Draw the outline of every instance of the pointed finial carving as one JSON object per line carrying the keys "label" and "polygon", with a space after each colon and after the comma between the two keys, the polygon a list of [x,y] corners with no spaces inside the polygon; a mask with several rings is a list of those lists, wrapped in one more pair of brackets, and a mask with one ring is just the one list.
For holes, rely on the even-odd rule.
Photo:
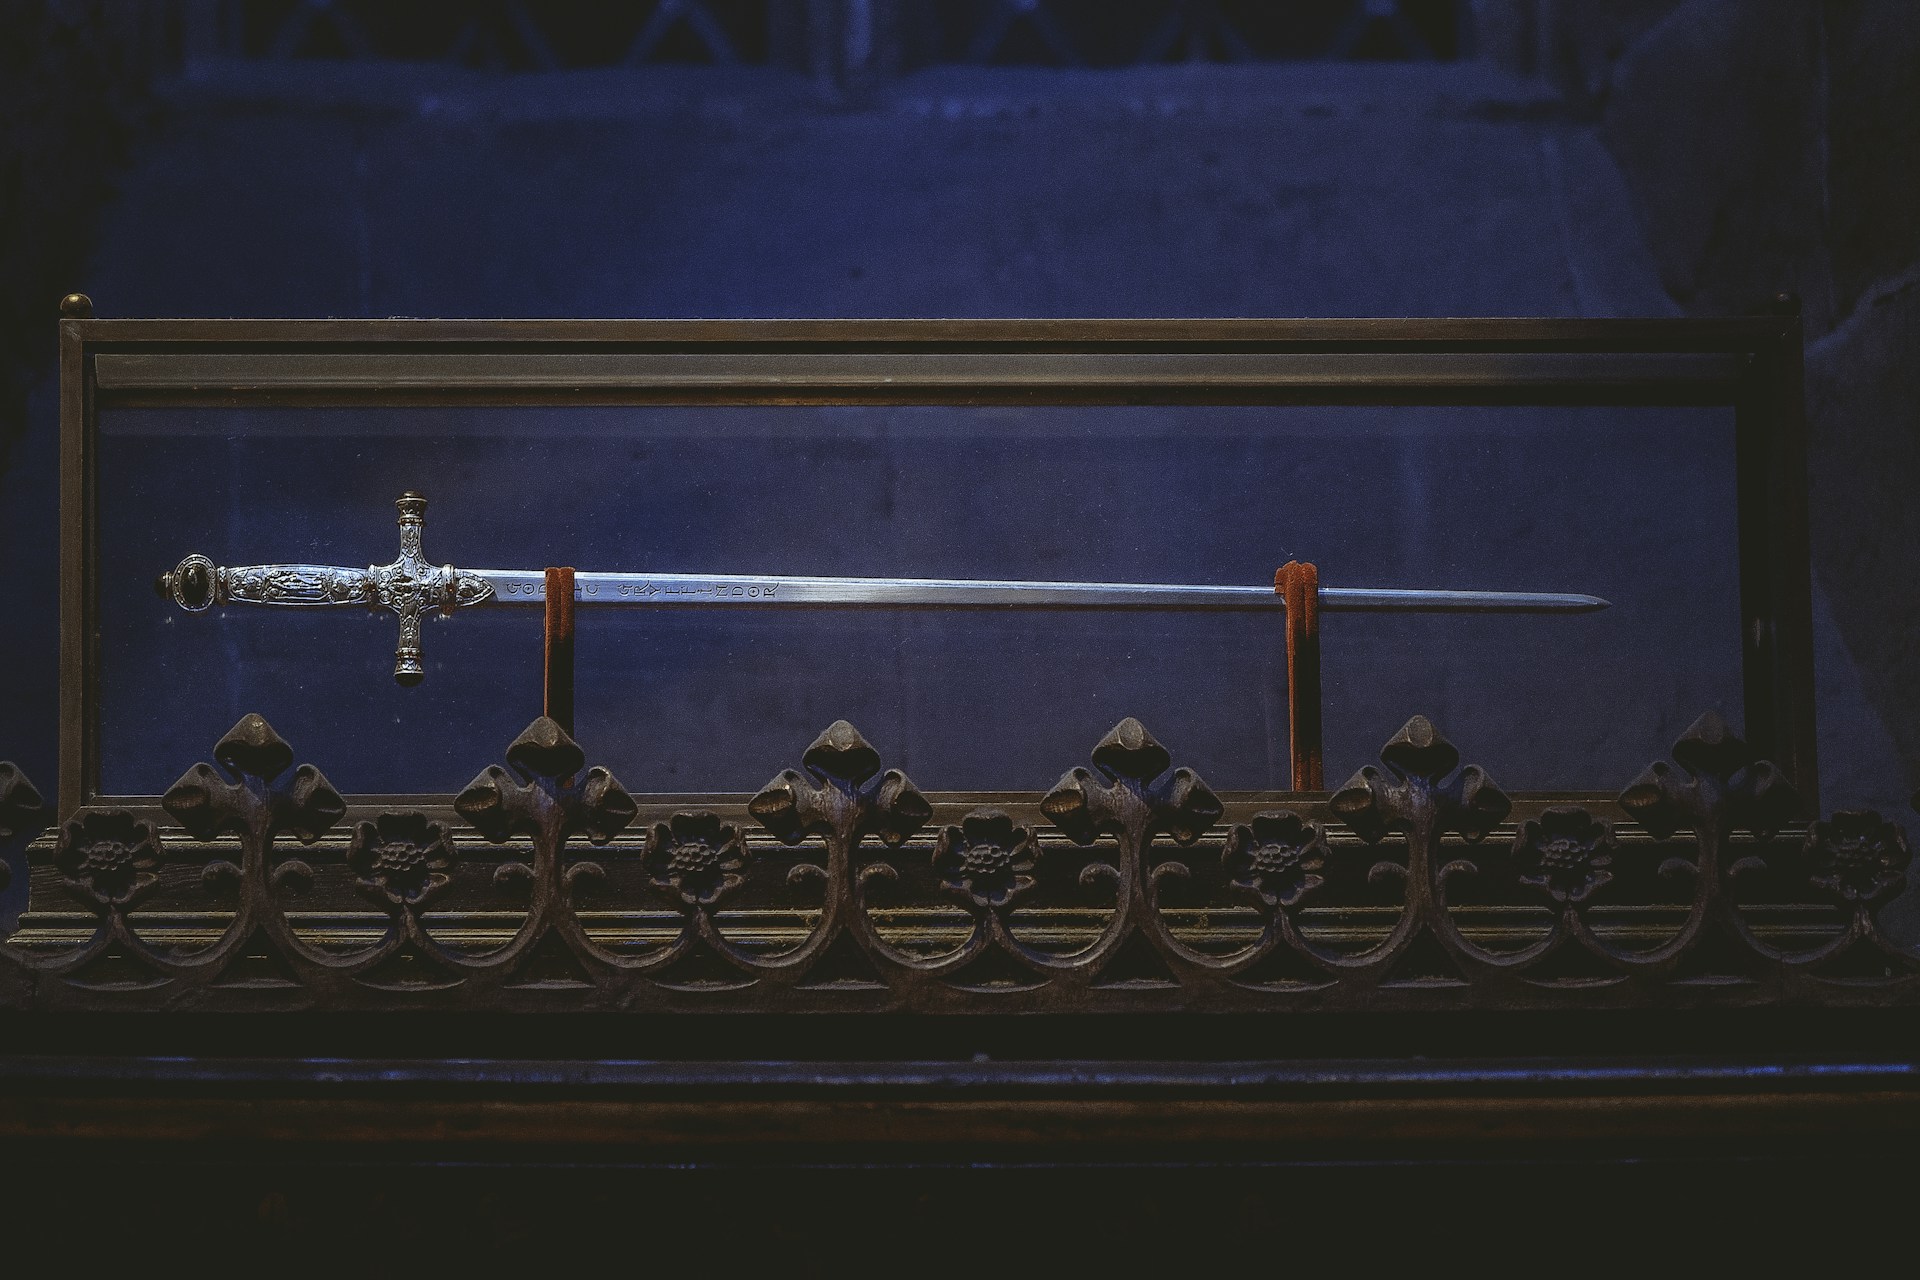
{"label": "pointed finial carving", "polygon": [[162,797],[162,807],[196,839],[208,841],[228,832],[255,832],[263,839],[284,831],[306,844],[315,841],[345,815],[345,802],[320,771],[311,764],[301,764],[285,777],[295,758],[292,749],[259,714],[247,714],[223,737],[212,752],[220,767],[203,762],[193,766]]}
{"label": "pointed finial carving", "polygon": [[1069,771],[1041,801],[1042,813],[1078,844],[1090,844],[1101,834],[1137,825],[1146,836],[1164,832],[1181,844],[1190,844],[1219,821],[1224,809],[1218,798],[1193,770],[1183,767],[1170,769],[1171,755],[1137,719],[1128,716],[1107,733],[1090,754],[1095,768],[1077,767]]}
{"label": "pointed finial carving", "polygon": [[1667,838],[1680,828],[1710,826],[1717,831],[1745,830],[1767,839],[1798,814],[1801,801],[1786,778],[1774,764],[1758,758],[1746,742],[1732,732],[1718,714],[1710,711],[1698,718],[1672,747],[1672,762],[1655,761],[1621,792],[1617,800],[1622,809],[1658,838]]}
{"label": "pointed finial carving", "polygon": [[1368,843],[1380,841],[1391,830],[1405,830],[1429,818],[1436,824],[1436,833],[1455,833],[1477,841],[1508,815],[1512,803],[1478,765],[1460,766],[1460,752],[1422,715],[1411,718],[1380,751],[1381,767],[1365,766],[1331,797],[1329,808]]}
{"label": "pointed finial carving", "polygon": [[801,756],[805,772],[789,769],[775,776],[749,803],[749,813],[783,843],[795,844],[811,835],[845,830],[849,838],[871,833],[892,847],[903,843],[932,818],[931,805],[900,769],[881,770],[879,754],[850,723],[840,719],[819,735]]}
{"label": "pointed finial carving", "polygon": [[583,833],[595,844],[605,844],[637,816],[637,806],[627,791],[604,767],[585,768],[585,752],[553,719],[543,716],[533,721],[505,752],[510,769],[495,765],[484,770],[455,799],[455,809],[488,840],[499,844],[517,834],[532,836],[547,834],[560,838]]}

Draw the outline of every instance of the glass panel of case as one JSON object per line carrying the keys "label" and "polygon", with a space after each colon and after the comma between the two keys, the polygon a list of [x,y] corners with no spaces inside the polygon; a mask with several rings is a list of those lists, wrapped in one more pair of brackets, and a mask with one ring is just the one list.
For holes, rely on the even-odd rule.
{"label": "glass panel of case", "polygon": [[[191,616],[153,595],[153,577],[195,551],[222,565],[301,561],[362,567],[395,558],[394,498],[407,489],[427,494],[426,557],[463,568],[514,568],[1263,584],[1290,558],[1316,561],[1323,584],[1575,591],[1608,597],[1612,609],[1581,616],[1328,614],[1324,622],[1328,782],[1344,779],[1411,713],[1426,713],[1508,788],[1545,789],[1624,781],[1703,709],[1741,718],[1732,412],[1720,408],[773,407],[110,409],[100,415],[102,786],[111,795],[160,792],[243,712],[259,711],[344,792],[454,792],[492,759],[541,707],[541,610],[484,606],[424,628],[425,681],[409,690],[391,680],[395,619],[356,608],[293,610],[233,606]],[[1122,715],[1135,715],[1218,789],[1285,788],[1288,774],[1282,613],[822,609],[581,609],[577,737],[634,792],[753,791],[834,719],[848,718],[926,789],[1044,789]]]}

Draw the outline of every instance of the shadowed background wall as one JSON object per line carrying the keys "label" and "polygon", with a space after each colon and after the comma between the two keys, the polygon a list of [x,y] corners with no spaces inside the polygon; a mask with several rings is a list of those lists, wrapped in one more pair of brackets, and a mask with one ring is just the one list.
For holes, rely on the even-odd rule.
{"label": "shadowed background wall", "polygon": [[[1798,293],[1808,322],[1823,772],[1829,801],[1902,809],[1920,757],[1910,645],[1916,588],[1915,191],[1920,22],[1910,4],[1795,0],[1494,0],[1300,5],[869,0],[603,5],[480,3],[432,7],[197,0],[140,6],[6,0],[0,182],[6,533],[15,594],[0,637],[13,679],[0,713],[0,750],[51,788],[54,728],[52,300],[84,288],[106,315],[631,315],[635,316],[1725,314]],[[1600,528],[1566,563],[1575,583],[1614,550]],[[1444,503],[1445,469],[1413,469],[1414,497]]]}

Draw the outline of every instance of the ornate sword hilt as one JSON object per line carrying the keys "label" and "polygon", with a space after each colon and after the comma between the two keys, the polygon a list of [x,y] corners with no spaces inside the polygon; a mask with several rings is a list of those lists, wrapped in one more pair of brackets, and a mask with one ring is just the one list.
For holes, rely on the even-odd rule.
{"label": "ornate sword hilt", "polygon": [[422,540],[426,497],[410,491],[396,501],[401,548],[395,561],[362,569],[304,564],[278,564],[220,568],[203,555],[191,555],[156,580],[156,590],[188,612],[202,612],[217,604],[236,603],[301,607],[361,604],[373,609],[390,608],[400,619],[394,678],[401,686],[416,686],[423,678],[420,625],[424,615],[482,603],[494,593],[491,585],[478,575],[458,571],[451,565],[432,565],[423,557]]}

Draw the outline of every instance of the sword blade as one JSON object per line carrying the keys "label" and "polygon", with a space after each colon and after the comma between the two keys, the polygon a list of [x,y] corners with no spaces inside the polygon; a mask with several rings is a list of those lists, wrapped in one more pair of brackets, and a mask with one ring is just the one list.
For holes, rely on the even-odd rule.
{"label": "sword blade", "polygon": [[[932,608],[979,607],[1030,609],[1133,609],[1251,611],[1284,609],[1284,599],[1270,587],[1170,584],[899,578],[875,578],[579,572],[575,576],[575,599],[580,605],[669,606],[812,606]],[[1430,589],[1321,587],[1319,595],[1322,610],[1347,612],[1578,613],[1608,608],[1610,602],[1590,594]],[[545,574],[528,570],[461,570],[490,584],[495,602],[541,603],[545,595]]]}

